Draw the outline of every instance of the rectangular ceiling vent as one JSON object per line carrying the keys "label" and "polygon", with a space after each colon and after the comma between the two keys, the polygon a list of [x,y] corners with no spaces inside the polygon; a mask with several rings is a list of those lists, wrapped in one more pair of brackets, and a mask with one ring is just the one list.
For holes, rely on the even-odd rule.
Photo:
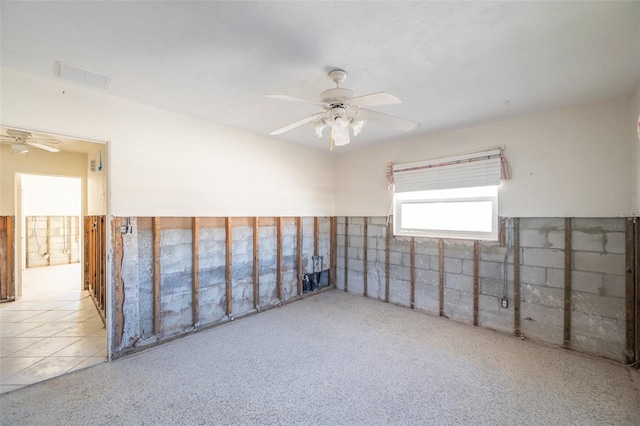
{"label": "rectangular ceiling vent", "polygon": [[105,76],[92,72],[58,61],[57,61],[60,77],[66,80],[82,84],[101,89],[108,89],[111,79],[110,77]]}

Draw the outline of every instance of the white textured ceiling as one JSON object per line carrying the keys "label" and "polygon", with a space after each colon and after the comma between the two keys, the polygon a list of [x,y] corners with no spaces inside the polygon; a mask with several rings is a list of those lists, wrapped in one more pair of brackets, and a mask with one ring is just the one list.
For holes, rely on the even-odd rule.
{"label": "white textured ceiling", "polygon": [[[399,97],[404,103],[371,109],[421,122],[422,127],[407,134],[369,122],[348,148],[357,148],[425,133],[489,122],[578,104],[630,95],[640,82],[640,2],[174,2],[1,2],[1,66],[56,79],[56,59],[113,78],[107,93],[268,136],[270,131],[317,111],[311,106],[264,98],[265,94],[277,93],[315,100],[321,91],[334,86],[325,73],[340,66],[350,74],[344,85],[360,95],[383,90]],[[328,141],[317,139],[311,126],[306,125],[279,136],[280,140],[325,149]]]}

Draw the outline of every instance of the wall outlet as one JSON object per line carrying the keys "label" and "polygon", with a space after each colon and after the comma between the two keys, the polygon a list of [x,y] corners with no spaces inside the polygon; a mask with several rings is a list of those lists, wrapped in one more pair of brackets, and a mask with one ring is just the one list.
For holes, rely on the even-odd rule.
{"label": "wall outlet", "polygon": [[507,308],[508,306],[508,299],[504,298],[502,299],[501,300],[501,304],[502,308]]}

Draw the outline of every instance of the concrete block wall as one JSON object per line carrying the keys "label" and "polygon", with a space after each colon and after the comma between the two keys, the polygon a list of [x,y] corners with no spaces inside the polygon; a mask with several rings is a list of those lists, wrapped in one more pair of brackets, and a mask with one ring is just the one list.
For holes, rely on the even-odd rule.
{"label": "concrete block wall", "polygon": [[561,218],[521,218],[520,223],[521,273],[521,331],[523,335],[557,345],[563,345],[564,307],[564,270],[565,254],[564,250],[565,230],[565,220]]}
{"label": "concrete block wall", "polygon": [[[386,283],[385,274],[385,242],[387,229],[386,222],[386,218],[381,218],[374,217],[367,218],[368,222],[367,229],[367,296],[381,300],[385,300],[385,287]],[[340,252],[340,246],[337,251]]]}
{"label": "concrete block wall", "polygon": [[337,217],[336,220],[336,289],[345,290],[345,221],[350,219],[345,217]]}
{"label": "concrete block wall", "polygon": [[182,332],[192,326],[192,296],[191,287],[192,265],[192,233],[190,229],[163,229],[160,233],[160,287],[161,291],[160,306],[160,321],[161,337],[171,336]]}
{"label": "concrete block wall", "polygon": [[[27,268],[74,263],[80,262],[80,232],[79,228],[80,218],[76,216],[71,217],[71,227],[69,227],[69,216],[27,216],[27,238],[26,243],[27,257],[26,264]],[[47,237],[47,220],[49,220],[49,239]],[[71,234],[71,242],[69,245],[69,234]],[[47,246],[48,239],[51,245]]]}
{"label": "concrete block wall", "polygon": [[[214,220],[219,225],[213,226],[202,219],[199,231],[199,323],[193,323],[193,247],[191,218],[181,218],[165,222],[161,218],[160,243],[160,327],[158,335],[154,334],[153,295],[153,235],[150,218],[131,218],[132,234],[121,234],[123,251],[121,270],[124,299],[122,310],[124,322],[121,344],[113,350],[116,355],[134,347],[143,347],[169,337],[190,332],[197,328],[230,320],[226,313],[226,233],[222,218]],[[277,261],[277,241],[276,220],[268,218],[259,224],[259,308],[267,308],[297,297],[297,227],[294,218],[282,218],[282,301],[277,298],[276,283]],[[254,311],[253,290],[253,227],[250,219],[242,219],[232,229],[231,260],[232,318]],[[302,255],[300,260],[303,273],[311,272],[314,243],[314,218],[303,218]],[[330,218],[320,218],[319,241],[320,254],[325,256],[325,268],[329,269]]]}
{"label": "concrete block wall", "polygon": [[297,295],[297,268],[296,270],[297,256],[296,252],[297,246],[297,237],[296,239],[297,229],[294,221],[283,221],[282,228],[282,263],[281,267],[282,281],[282,294],[283,300],[288,300]]}
{"label": "concrete block wall", "polygon": [[572,253],[571,344],[573,348],[615,359],[620,358],[625,350],[625,220],[620,218],[588,219],[575,218],[573,222],[572,243]]}
{"label": "concrete block wall", "polygon": [[[483,242],[479,243],[478,280],[479,289],[478,302],[478,326],[513,334],[514,328],[514,286],[513,249],[508,250],[508,241],[505,241],[505,247],[495,242]],[[473,277],[473,267],[472,260],[467,259],[463,260],[463,271],[465,275]],[[501,299],[505,296],[504,273],[505,255],[507,267],[507,279],[506,294],[508,302],[507,308],[502,308]],[[521,276],[523,267],[521,266]]]}
{"label": "concrete block wall", "polygon": [[[473,243],[459,240],[446,241],[444,248],[444,287],[443,310],[444,316],[462,322],[473,323]],[[488,271],[492,268],[484,268]],[[483,265],[490,265],[488,262]],[[499,278],[499,274],[494,278]]]}
{"label": "concrete block wall", "polygon": [[[122,341],[123,345],[128,343],[132,346],[143,345],[148,340],[154,341],[155,337],[153,333],[153,278],[152,274],[153,268],[153,235],[151,229],[139,229],[137,218],[131,218],[133,233],[123,235],[123,281],[125,289],[124,316],[125,329],[131,334],[124,334]],[[138,290],[137,308],[131,305],[135,302],[130,296],[133,288]],[[134,248],[137,244],[137,253],[127,252],[127,246]],[[128,311],[137,310],[135,317],[131,316]],[[137,276],[130,270],[137,267]],[[130,277],[131,281],[127,281],[126,276]],[[134,278],[138,280],[136,284]],[[137,319],[138,324],[134,324]]]}
{"label": "concrete block wall", "polygon": [[[313,259],[315,248],[314,235],[315,231],[314,218],[302,218],[303,228],[303,247],[302,266],[304,271],[312,271],[313,267]],[[330,269],[330,244],[331,238],[330,233],[331,231],[330,218],[323,217],[319,219],[319,228],[318,255],[322,257],[322,270],[326,270]]]}
{"label": "concrete block wall", "polygon": [[435,315],[439,315],[439,249],[437,241],[429,239],[416,239],[415,244],[415,296],[414,304],[415,308],[428,312]]}
{"label": "concrete block wall", "polygon": [[[277,282],[276,278],[277,246],[277,232],[275,226],[260,227],[259,260],[260,265],[259,274],[259,284],[260,306],[268,306],[278,303],[276,286]],[[224,301],[224,291],[222,295]]]}
{"label": "concrete block wall", "polygon": [[216,228],[210,228],[204,227],[199,230],[199,295],[200,325],[206,325],[215,323],[226,317],[225,299],[226,287],[225,283],[226,245],[225,247],[226,238],[225,229],[220,227]]}
{"label": "concrete block wall", "polygon": [[[232,312],[240,314],[253,310],[253,226],[236,226],[232,230]],[[186,281],[191,284],[190,276]]]}
{"label": "concrete block wall", "polygon": [[331,233],[331,219],[328,217],[320,217],[319,220],[319,238],[318,245],[319,250],[318,254],[323,258],[322,270],[326,270],[330,269]]}
{"label": "concrete block wall", "polygon": [[[625,361],[625,218],[604,218],[586,219],[573,219],[571,260],[572,270],[570,348],[620,361]],[[520,311],[519,318],[521,336],[539,341],[563,346],[565,311],[564,313],[565,218],[521,218],[519,222],[520,261],[519,270]],[[347,292],[364,295],[364,274],[367,278],[367,297],[385,300],[386,217],[338,217],[337,222],[337,288],[344,290],[347,277]],[[509,230],[514,221],[507,219],[504,245],[494,242],[479,242],[478,259],[478,326],[509,333],[515,333],[514,286],[514,248],[509,249],[509,235],[514,236]],[[444,284],[443,315],[453,320],[472,324],[474,304],[474,242],[462,240],[444,240]],[[439,315],[439,277],[440,271],[439,240],[415,237],[414,308]],[[410,307],[410,237],[389,237],[389,303]],[[367,220],[367,260],[365,269],[364,256],[364,224]],[[345,263],[345,223],[348,219],[347,258]],[[508,306],[503,308],[501,301],[506,295]]]}

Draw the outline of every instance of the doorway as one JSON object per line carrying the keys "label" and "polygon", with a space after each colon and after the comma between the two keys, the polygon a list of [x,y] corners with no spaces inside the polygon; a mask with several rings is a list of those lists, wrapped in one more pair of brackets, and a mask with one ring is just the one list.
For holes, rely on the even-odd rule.
{"label": "doorway", "polygon": [[[0,303],[0,392],[5,392],[107,360],[107,336],[104,319],[104,303],[101,312],[87,287],[86,264],[86,251],[96,252],[95,248],[87,246],[96,242],[87,238],[86,219],[89,213],[106,217],[106,148],[104,144],[82,141],[54,135],[45,135],[60,141],[59,152],[53,153],[29,148],[28,156],[19,156],[7,146],[0,146],[0,163],[3,181],[10,175],[14,183],[13,200],[2,194],[4,207],[12,208],[13,228],[14,278],[13,297],[5,303]],[[99,254],[106,256],[104,249]]]}
{"label": "doorway", "polygon": [[83,289],[81,268],[82,238],[81,224],[82,200],[82,179],[77,177],[67,177],[25,174],[19,174],[22,206],[20,221],[22,228],[21,258],[22,262],[22,279],[18,286],[17,296],[27,300],[50,294],[79,292]]}

